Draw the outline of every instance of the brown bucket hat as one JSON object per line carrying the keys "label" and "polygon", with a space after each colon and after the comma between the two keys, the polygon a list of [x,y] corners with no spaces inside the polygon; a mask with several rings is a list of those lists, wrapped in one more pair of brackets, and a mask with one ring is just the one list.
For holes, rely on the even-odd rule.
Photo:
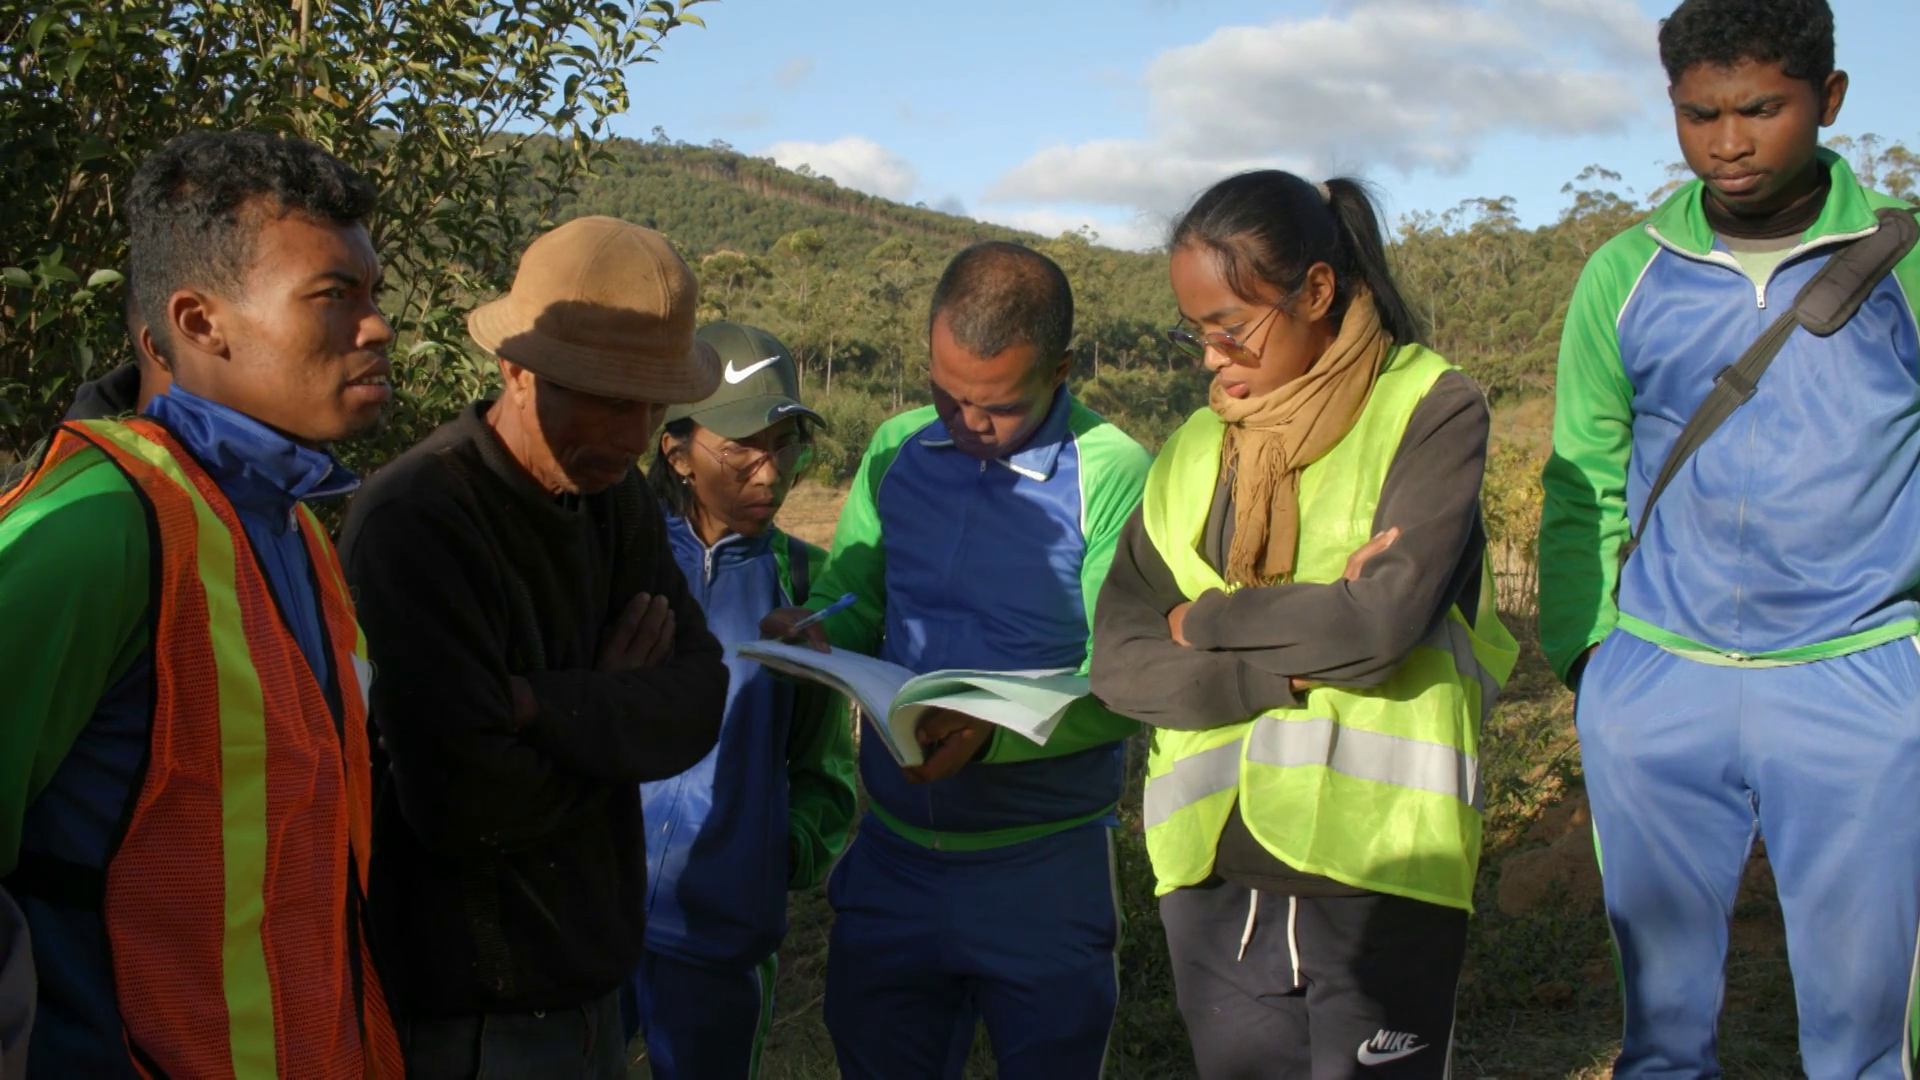
{"label": "brown bucket hat", "polygon": [[466,324],[479,347],[571,389],[610,397],[667,404],[697,402],[712,394],[722,378],[716,350],[694,337],[698,282],[661,233],[609,217],[593,216],[569,221],[536,239],[523,254],[510,293],[471,311]]}

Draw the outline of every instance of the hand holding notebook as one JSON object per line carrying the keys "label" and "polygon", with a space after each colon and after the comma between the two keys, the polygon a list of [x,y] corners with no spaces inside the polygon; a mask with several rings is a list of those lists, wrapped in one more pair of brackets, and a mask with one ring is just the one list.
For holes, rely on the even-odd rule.
{"label": "hand holding notebook", "polygon": [[840,649],[827,652],[763,639],[735,646],[736,655],[759,662],[778,672],[830,686],[859,703],[893,758],[904,767],[919,766],[925,757],[915,733],[922,715],[933,709],[946,709],[982,719],[1043,745],[1071,704],[1088,693],[1088,680],[1069,669],[1009,672],[946,670],[917,675],[902,666]]}

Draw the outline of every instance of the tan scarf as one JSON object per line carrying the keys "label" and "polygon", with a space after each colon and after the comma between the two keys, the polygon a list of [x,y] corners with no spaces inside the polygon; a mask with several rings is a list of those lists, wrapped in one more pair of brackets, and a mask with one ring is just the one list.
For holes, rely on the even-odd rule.
{"label": "tan scarf", "polygon": [[1299,533],[1299,472],[1335,447],[1358,420],[1393,339],[1382,329],[1371,293],[1363,287],[1352,299],[1337,337],[1304,375],[1262,396],[1243,400],[1226,395],[1216,380],[1210,391],[1210,406],[1227,425],[1221,466],[1233,475],[1234,532],[1229,553],[1227,580],[1240,585],[1261,585],[1289,581],[1295,571]]}

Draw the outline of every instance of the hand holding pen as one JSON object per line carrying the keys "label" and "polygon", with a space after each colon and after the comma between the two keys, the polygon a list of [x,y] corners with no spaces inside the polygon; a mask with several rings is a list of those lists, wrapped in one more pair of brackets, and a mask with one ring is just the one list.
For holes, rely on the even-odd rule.
{"label": "hand holding pen", "polygon": [[850,608],[858,601],[855,594],[847,593],[818,612],[799,607],[781,608],[767,615],[762,621],[760,627],[763,637],[790,642],[803,640],[817,651],[828,652],[830,648],[823,624],[824,620]]}

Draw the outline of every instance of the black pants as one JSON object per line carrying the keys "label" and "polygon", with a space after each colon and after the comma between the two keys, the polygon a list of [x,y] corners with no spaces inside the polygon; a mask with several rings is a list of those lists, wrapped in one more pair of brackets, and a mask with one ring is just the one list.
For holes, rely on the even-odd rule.
{"label": "black pants", "polygon": [[1467,912],[1392,896],[1297,898],[1224,883],[1176,890],[1159,901],[1173,965],[1178,1001],[1202,1080],[1443,1080],[1448,1075],[1456,986],[1466,947]]}
{"label": "black pants", "polygon": [[628,1073],[625,1040],[618,991],[582,1006],[522,1014],[499,1013],[446,1018],[418,1018],[399,1024],[408,1076],[414,1080],[623,1080]]}

